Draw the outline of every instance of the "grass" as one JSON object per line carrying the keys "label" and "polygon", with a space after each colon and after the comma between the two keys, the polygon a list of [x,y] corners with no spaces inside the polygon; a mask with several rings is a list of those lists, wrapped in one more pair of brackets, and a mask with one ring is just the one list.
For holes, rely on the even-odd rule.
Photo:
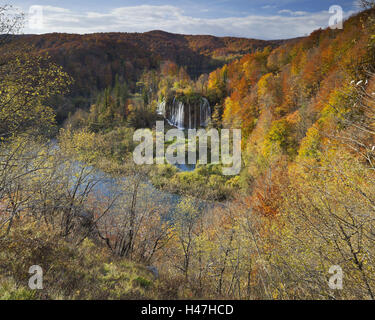
{"label": "grass", "polygon": [[[57,299],[79,300],[94,299],[98,300],[117,299],[158,299],[154,289],[155,280],[151,272],[147,270],[145,266],[123,259],[112,256],[108,249],[88,239],[78,246],[71,242],[65,240],[44,227],[38,226],[34,223],[18,222],[12,230],[8,237],[0,239],[0,300]],[[33,276],[27,272],[32,265],[40,265],[43,270],[43,290],[30,290],[28,286],[29,277]]]}

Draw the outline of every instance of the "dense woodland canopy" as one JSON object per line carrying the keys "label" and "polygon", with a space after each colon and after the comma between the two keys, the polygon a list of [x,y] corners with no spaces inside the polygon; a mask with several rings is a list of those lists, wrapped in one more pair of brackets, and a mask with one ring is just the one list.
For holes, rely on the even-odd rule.
{"label": "dense woodland canopy", "polygon": [[[2,54],[0,96],[2,127],[0,186],[0,297],[6,299],[77,299],[186,298],[275,299],[375,299],[374,219],[375,215],[374,137],[375,101],[375,11],[373,1],[362,1],[366,10],[348,19],[341,30],[317,30],[307,37],[291,41],[272,43],[241,39],[170,35],[159,31],[143,34],[60,35],[24,36],[20,41],[35,45],[29,50],[17,50],[20,39],[8,37],[3,49],[16,44],[11,55]],[[242,128],[243,165],[241,173],[234,177],[223,177],[218,165],[200,165],[192,172],[181,172],[171,165],[134,166],[131,156],[134,145],[132,138],[135,128],[155,128],[157,102],[177,96],[188,103],[205,96],[214,110],[210,128]],[[52,103],[77,99],[78,95],[62,95],[69,88],[81,94],[93,95],[89,108],[74,103],[69,117],[57,135]],[[27,266],[41,264],[46,271],[45,291],[32,291],[27,288]],[[95,174],[98,168],[116,179],[117,185],[109,195],[95,193],[95,186],[103,181]],[[158,203],[146,180],[158,188],[182,195],[178,204]],[[328,287],[329,268],[338,264],[344,272],[344,290],[333,290]],[[156,266],[160,272],[156,279],[146,266]],[[50,143],[51,132],[55,132],[58,148]],[[38,54],[48,50],[52,60]],[[202,198],[210,204],[202,209]]]}
{"label": "dense woodland canopy", "polygon": [[[192,36],[173,34],[161,31],[152,31],[144,33],[101,33],[84,35],[55,33],[40,35],[23,35],[18,38],[18,43],[22,45],[26,44],[32,47],[35,53],[49,55],[53,62],[63,67],[75,80],[74,84],[71,89],[69,102],[59,100],[53,104],[59,107],[58,120],[63,120],[68,115],[67,108],[70,112],[76,108],[88,107],[97,90],[102,90],[115,84],[116,75],[125,80],[134,91],[137,81],[144,70],[157,69],[162,61],[169,60],[186,68],[191,77],[195,78],[204,73],[208,73],[222,65],[227,61],[267,46],[275,47],[284,42],[283,40],[265,41],[252,39],[224,37],[220,38],[212,36]],[[64,108],[60,107],[65,104]]]}

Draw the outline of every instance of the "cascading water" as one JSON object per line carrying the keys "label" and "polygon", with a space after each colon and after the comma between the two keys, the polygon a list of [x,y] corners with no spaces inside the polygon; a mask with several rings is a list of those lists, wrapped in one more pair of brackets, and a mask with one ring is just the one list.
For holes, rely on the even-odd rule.
{"label": "cascading water", "polygon": [[185,129],[187,128],[192,129],[197,128],[197,124],[201,127],[206,127],[209,123],[212,113],[210,105],[207,99],[202,97],[200,100],[199,105],[195,104],[188,104],[186,105],[175,97],[170,105],[164,100],[158,104],[157,111],[158,114],[163,116],[167,120],[169,124],[174,126],[180,129]]}
{"label": "cascading water", "polygon": [[175,98],[174,99],[172,105],[170,109],[170,115],[169,119],[170,123],[178,128],[184,129],[184,111],[185,107],[183,102],[179,101]]}
{"label": "cascading water", "polygon": [[192,116],[191,111],[191,106],[189,103],[189,109],[188,113],[189,117],[189,128],[192,128],[192,123],[191,122],[192,118],[191,120]]}
{"label": "cascading water", "polygon": [[163,101],[159,102],[158,105],[157,110],[157,114],[162,115],[164,117],[166,117],[166,101],[164,98]]}
{"label": "cascading water", "polygon": [[209,122],[211,119],[211,108],[209,102],[206,98],[202,98],[201,100],[200,107],[200,125],[201,127],[205,127],[208,126]]}

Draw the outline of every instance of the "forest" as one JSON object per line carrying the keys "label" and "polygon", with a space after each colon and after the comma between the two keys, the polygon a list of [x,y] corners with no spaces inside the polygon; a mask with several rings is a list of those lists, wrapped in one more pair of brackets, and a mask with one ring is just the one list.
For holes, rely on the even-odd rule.
{"label": "forest", "polygon": [[[252,300],[318,300],[375,299],[375,5],[373,1],[362,0],[362,11],[345,20],[343,29],[320,29],[303,38],[276,41],[179,35],[156,31],[143,34],[120,33],[81,35],[59,34],[14,36],[22,29],[23,15],[12,11],[8,5],[0,7],[0,172],[0,299],[229,299]],[[222,164],[200,164],[188,169],[166,164],[136,165],[132,157],[136,144],[132,138],[136,129],[145,129],[154,134],[156,121],[164,121],[167,128],[175,128],[176,110],[184,114],[181,130],[202,127],[209,129],[242,129],[242,170],[237,176],[222,175]],[[43,290],[29,289],[29,266],[38,265],[43,269]],[[345,276],[342,291],[329,287],[331,266],[339,266]],[[199,109],[201,122],[195,125]]]}
{"label": "forest", "polygon": [[226,62],[242,56],[246,53],[268,46],[275,47],[282,43],[290,40],[265,41],[252,39],[227,37],[221,38],[210,36],[192,36],[173,34],[157,30],[144,33],[101,33],[81,35],[56,33],[37,35],[14,35],[16,43],[21,46],[26,46],[35,53],[50,56],[52,62],[63,67],[74,79],[74,83],[70,88],[70,92],[63,97],[55,97],[56,101],[50,102],[57,110],[57,122],[61,122],[73,111],[77,108],[88,108],[95,99],[97,92],[115,84],[116,77],[123,79],[133,91],[137,89],[136,83],[145,70],[156,70],[162,61],[172,61],[181,66],[185,67],[191,77],[196,78],[204,73],[208,73],[222,66]]}

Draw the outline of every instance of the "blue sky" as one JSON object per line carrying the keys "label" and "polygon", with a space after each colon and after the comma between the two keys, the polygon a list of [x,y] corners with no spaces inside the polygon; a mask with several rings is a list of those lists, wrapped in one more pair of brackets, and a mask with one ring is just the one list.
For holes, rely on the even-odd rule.
{"label": "blue sky", "polygon": [[[210,34],[218,36],[237,36],[264,39],[279,39],[306,35],[318,28],[324,28],[328,26],[329,17],[333,15],[328,12],[331,5],[338,5],[342,7],[345,17],[354,13],[357,9],[354,0],[314,0],[220,0],[212,1],[184,0],[180,1],[160,0],[147,1],[123,0],[92,1],[86,0],[45,1],[41,0],[9,0],[9,2],[26,13],[31,12],[34,18],[33,24],[26,24],[25,33],[39,33],[56,32],[83,33],[119,31],[124,32],[141,32],[159,29],[171,32],[189,34]],[[42,9],[43,14],[39,24],[35,24],[36,13],[35,8]],[[33,7],[34,11],[28,11]]]}

